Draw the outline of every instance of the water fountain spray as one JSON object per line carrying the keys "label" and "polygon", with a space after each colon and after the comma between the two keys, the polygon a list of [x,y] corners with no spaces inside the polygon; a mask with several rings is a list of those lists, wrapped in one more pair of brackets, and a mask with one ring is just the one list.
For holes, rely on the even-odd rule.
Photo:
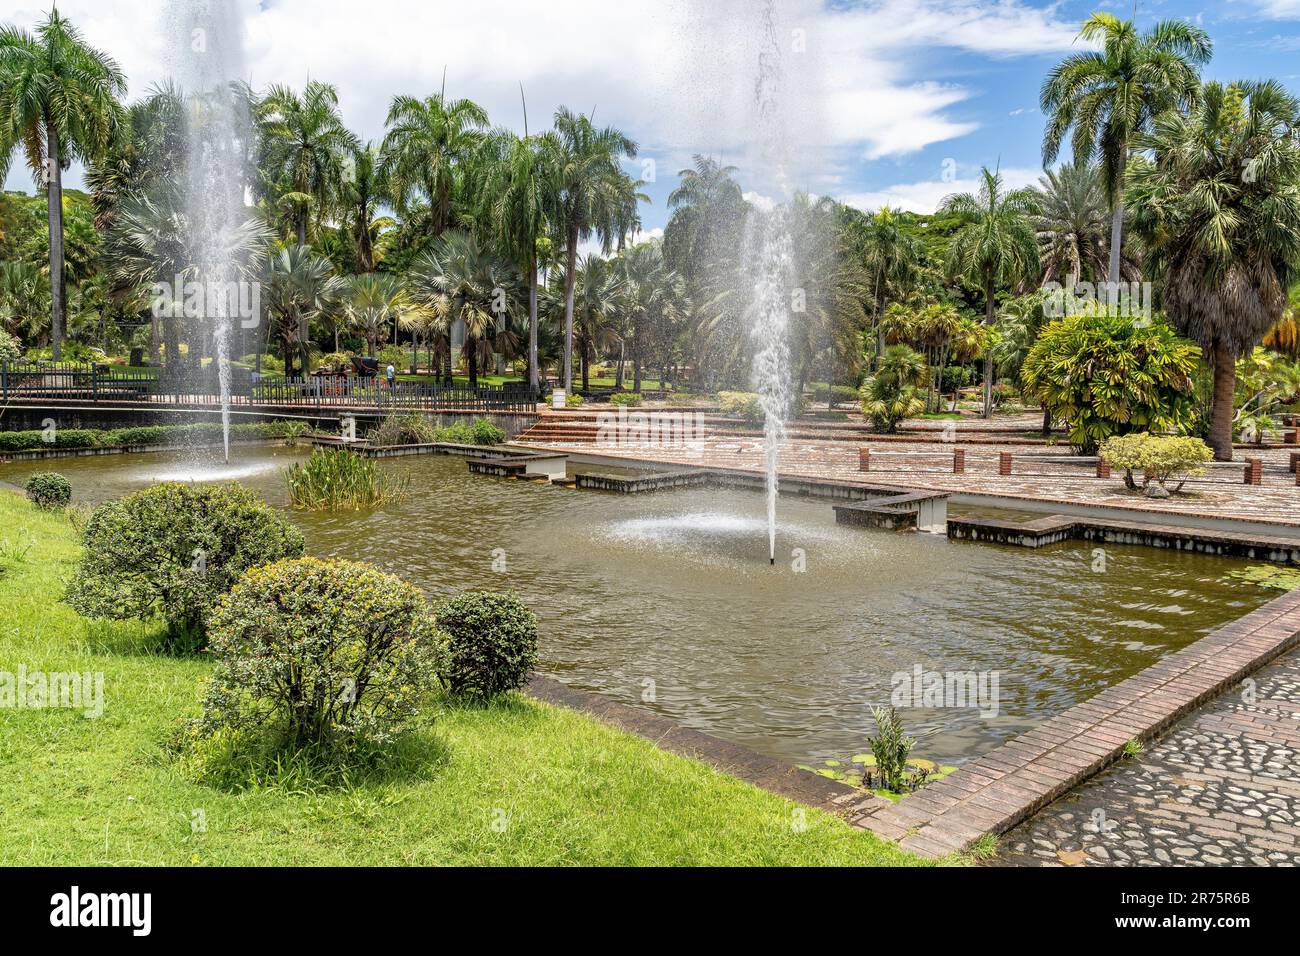
{"label": "water fountain spray", "polygon": [[[237,4],[215,4],[205,0],[167,0],[165,34],[173,40],[170,60],[172,79],[186,99],[186,173],[181,184],[183,208],[187,225],[188,268],[185,281],[196,285],[201,306],[196,317],[198,338],[210,338],[220,399],[224,458],[229,461],[231,388],[230,354],[233,324],[248,296],[243,296],[237,259],[246,226],[245,194],[249,182],[247,148],[250,138],[250,118],[236,86],[243,76],[243,25]],[[182,289],[172,293],[181,299]]]}

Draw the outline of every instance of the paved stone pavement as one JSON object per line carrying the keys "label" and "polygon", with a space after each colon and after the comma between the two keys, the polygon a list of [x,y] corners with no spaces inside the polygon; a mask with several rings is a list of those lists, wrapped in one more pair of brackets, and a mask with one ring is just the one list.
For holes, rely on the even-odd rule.
{"label": "paved stone pavement", "polygon": [[[1014,509],[1019,499],[1129,508],[1154,517],[1193,514],[1300,526],[1300,489],[1287,468],[1290,451],[1281,447],[1248,453],[1238,449],[1235,463],[1211,466],[1210,475],[1187,483],[1186,493],[1166,500],[1153,500],[1125,490],[1120,476],[1097,480],[1091,468],[1069,463],[1069,446],[966,445],[924,440],[878,442],[871,438],[791,439],[782,444],[779,469],[783,475],[897,486],[901,489],[965,492],[1005,496],[1005,507]],[[521,442],[540,448],[680,466],[721,467],[762,471],[764,458],[760,438],[710,433],[702,441],[670,448],[635,442],[598,443],[594,437],[570,440],[542,438],[542,430],[523,436]],[[1249,486],[1242,484],[1242,467],[1247,453],[1264,459],[1263,485]],[[1012,476],[997,475],[998,453],[1006,450],[1016,456]],[[952,448],[966,447],[966,474],[951,474]],[[872,448],[872,468],[869,474],[859,472],[859,448]]]}
{"label": "paved stone pavement", "polygon": [[1226,694],[1191,715],[1137,757],[1129,757],[1090,780],[1002,837],[999,853],[990,865],[1300,865],[1300,651],[1293,651],[1257,673],[1239,692]]}

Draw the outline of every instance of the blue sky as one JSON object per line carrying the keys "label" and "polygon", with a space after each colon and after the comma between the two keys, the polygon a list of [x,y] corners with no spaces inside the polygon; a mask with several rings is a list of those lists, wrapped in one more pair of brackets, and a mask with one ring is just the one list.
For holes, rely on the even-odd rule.
{"label": "blue sky", "polygon": [[[322,79],[339,86],[345,120],[364,137],[380,136],[389,97],[396,92],[424,95],[437,90],[446,68],[449,95],[478,99],[498,123],[520,129],[519,85],[525,88],[534,128],[562,102],[622,128],[643,144],[642,158],[654,161],[643,218],[648,232],[663,228],[676,171],[698,150],[741,166],[740,181],[759,196],[776,192],[771,161],[755,142],[752,97],[763,0],[662,0],[653,4],[582,0],[475,0],[367,0],[230,0],[244,17],[244,77],[258,86]],[[927,212],[946,192],[971,188],[980,164],[999,164],[1013,184],[1033,182],[1041,170],[1038,89],[1047,69],[1073,48],[1079,23],[1096,8],[1131,16],[1133,3],[1034,0],[776,0],[775,31],[787,60],[782,134],[793,185],[871,208],[887,203]],[[1222,2],[1138,0],[1139,25],[1178,16],[1208,29],[1216,47],[1207,75],[1220,79],[1277,77],[1300,93],[1300,0],[1229,0]],[[167,34],[166,0],[61,0],[60,7],[93,43],[113,53],[127,73],[135,97],[168,74],[169,52],[185,39]],[[31,25],[44,13],[45,0],[0,0],[0,21]],[[31,190],[30,175],[16,161],[6,187]],[[793,54],[795,36],[804,38],[799,57]]]}

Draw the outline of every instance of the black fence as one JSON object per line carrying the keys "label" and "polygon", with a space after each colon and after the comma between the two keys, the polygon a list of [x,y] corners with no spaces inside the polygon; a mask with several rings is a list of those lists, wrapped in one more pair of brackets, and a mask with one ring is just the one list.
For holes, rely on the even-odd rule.
{"label": "black fence", "polygon": [[[475,387],[403,381],[390,385],[384,379],[334,375],[299,378],[261,378],[244,367],[232,366],[230,389],[232,405],[281,406],[308,408],[382,408],[512,413],[534,411],[536,398],[526,384]],[[221,390],[214,368],[190,369],[177,376],[160,369],[117,368],[104,365],[0,365],[0,399],[5,402],[72,401],[95,403],[139,403],[173,405],[219,405]]]}

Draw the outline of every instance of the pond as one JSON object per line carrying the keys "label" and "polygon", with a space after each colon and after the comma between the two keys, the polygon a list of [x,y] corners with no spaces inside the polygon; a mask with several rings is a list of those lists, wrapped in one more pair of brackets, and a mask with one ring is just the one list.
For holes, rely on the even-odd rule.
{"label": "pond", "polygon": [[[434,599],[469,588],[514,589],[537,611],[543,625],[542,672],[791,762],[819,762],[864,752],[874,727],[870,706],[889,702],[895,674],[971,672],[998,683],[997,713],[934,699],[900,711],[918,757],[958,763],[1042,722],[1268,600],[1269,592],[1229,582],[1224,575],[1244,562],[1146,548],[1067,543],[1036,551],[837,526],[828,500],[782,498],[777,566],[768,565],[764,498],[759,492],[689,489],[632,497],[469,475],[460,457],[429,456],[382,463],[412,477],[410,498],[373,511],[332,514],[292,512],[313,553],[370,561],[423,587]],[[163,480],[193,477],[194,463],[182,455],[157,454],[0,465],[0,480],[19,485],[34,471],[56,469],[70,477],[76,501],[95,503]],[[236,448],[230,466],[216,466],[204,476],[239,481],[286,508],[284,466],[306,454],[297,448]]]}

